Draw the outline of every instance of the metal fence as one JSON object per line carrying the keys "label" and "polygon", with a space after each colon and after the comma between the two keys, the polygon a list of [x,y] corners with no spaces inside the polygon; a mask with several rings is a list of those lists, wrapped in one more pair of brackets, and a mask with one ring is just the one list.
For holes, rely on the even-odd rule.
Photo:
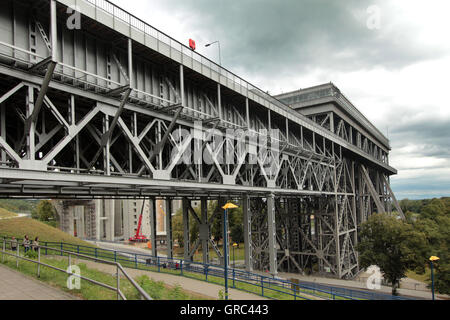
{"label": "metal fence", "polygon": [[[344,288],[303,281],[294,282],[237,269],[230,268],[227,273],[230,287],[272,299],[310,300],[316,298],[330,300],[412,300],[408,298],[375,292]],[[44,242],[44,255],[52,255],[51,249],[58,249],[59,255],[63,256],[67,252],[79,254],[92,258],[113,261],[120,264],[124,267],[172,274],[187,277],[218,284],[224,284],[224,268],[220,266],[189,261],[181,259],[162,257],[157,257],[150,255],[124,251],[105,249],[59,242]]]}
{"label": "metal fence", "polygon": [[[32,248],[30,246],[29,250],[36,250],[37,254],[37,261],[20,255],[20,248],[24,246],[19,239],[13,240],[8,240],[3,237],[2,246],[2,262],[4,264],[5,256],[9,256],[16,259],[16,267],[19,268],[19,260],[21,260],[33,263],[37,265],[37,277],[40,278],[41,266],[62,272],[68,275],[68,277],[76,277],[107,289],[117,292],[117,300],[124,299],[122,300],[127,300],[120,287],[120,277],[122,273],[125,277],[139,293],[142,299],[149,300],[153,299],[134,281],[117,261],[113,262],[109,260],[101,259],[79,253],[76,253],[72,251],[64,250],[64,245],[60,245],[61,248],[49,247],[46,242],[44,246],[39,245]],[[80,258],[111,265],[116,267],[116,287],[88,278],[78,274],[69,272],[69,270],[66,270],[41,262],[41,252],[45,252],[45,256],[51,252],[55,252],[62,256],[67,256],[68,260],[68,266],[71,266],[71,260],[73,256]],[[11,249],[7,250],[7,243]]]}

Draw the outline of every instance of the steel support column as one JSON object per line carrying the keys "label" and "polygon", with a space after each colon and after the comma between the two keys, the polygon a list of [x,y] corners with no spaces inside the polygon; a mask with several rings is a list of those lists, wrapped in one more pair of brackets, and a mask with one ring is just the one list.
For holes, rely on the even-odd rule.
{"label": "steel support column", "polygon": [[202,223],[201,223],[199,227],[201,229],[199,230],[203,256],[203,263],[205,264],[209,264],[209,240],[210,236],[208,220],[208,202],[206,197],[202,197],[201,200],[201,216],[200,218]]}
{"label": "steel support column", "polygon": [[185,87],[184,70],[184,66],[182,65],[180,65],[180,69],[179,73],[180,79],[180,100],[181,106],[185,106],[186,105],[185,92]]}
{"label": "steel support column", "polygon": [[219,82],[217,85],[217,86],[218,106],[218,116],[221,121],[223,117],[222,108],[222,103],[221,90],[221,86]]}
{"label": "steel support column", "polygon": [[252,213],[250,209],[250,200],[248,196],[244,196],[242,200],[243,215],[243,219],[244,227],[243,225],[244,234],[244,238],[245,260],[245,267],[248,272],[252,272],[253,270],[252,249],[253,251],[252,239],[252,235],[251,231],[252,229],[251,225],[252,221]]}
{"label": "steel support column", "polygon": [[101,241],[102,237],[101,232],[101,226],[103,206],[103,200],[97,199],[99,200],[95,200],[96,205],[95,206],[95,219],[96,229],[95,238],[97,241]]}
{"label": "steel support column", "polygon": [[51,51],[52,59],[53,61],[57,61],[58,57],[57,56],[58,47],[57,26],[57,9],[56,0],[51,0],[50,5],[50,26],[51,46]]}
{"label": "steel support column", "polygon": [[[150,214],[150,227],[151,229],[150,234],[150,238],[152,250],[152,254],[153,256],[157,256],[157,222],[156,199],[154,198],[150,198],[149,200],[150,208],[149,212]],[[142,204],[145,205],[145,203]]]}
{"label": "steel support column", "polygon": [[106,231],[105,229],[106,236],[106,240],[109,241],[115,241],[115,203],[114,199],[105,199],[104,201],[104,205],[105,223]]}
{"label": "steel support column", "polygon": [[190,232],[189,215],[189,211],[190,201],[187,197],[182,199],[183,221],[183,225],[184,235],[183,239],[184,247],[184,260],[188,261],[192,261],[192,257],[190,255]]}
{"label": "steel support column", "polygon": [[170,198],[166,198],[166,213],[165,211],[166,219],[166,237],[167,253],[167,257],[169,258],[173,258],[173,240],[172,219],[172,199]]}
{"label": "steel support column", "polygon": [[132,46],[133,44],[132,39],[128,39],[128,70],[129,86],[132,90],[133,89],[135,85],[134,81],[133,64],[133,51]]}
{"label": "steel support column", "polygon": [[275,198],[274,194],[270,194],[267,198],[268,229],[269,261],[270,270],[270,274],[275,277],[278,273],[277,268],[277,257],[276,232],[275,209]]}
{"label": "steel support column", "polygon": [[[35,160],[35,135],[36,125],[33,121],[30,125],[28,132],[26,132],[27,136],[26,144],[27,146],[27,150],[28,160]],[[27,118],[31,117],[33,113],[34,109],[34,91],[33,87],[27,87],[26,105],[27,107]]]}
{"label": "steel support column", "polygon": [[[6,108],[5,104],[1,103],[0,104],[0,134],[1,138],[5,141],[7,140],[6,137]],[[1,162],[2,162],[0,166],[4,166],[5,165],[7,160],[6,156],[7,154],[3,148],[1,150]]]}
{"label": "steel support column", "polygon": [[[224,245],[223,246],[224,257],[223,261],[223,265],[225,268],[225,262],[228,268],[230,265],[230,245],[229,236],[230,232],[229,223],[229,212],[227,212],[228,219],[225,219],[225,215],[224,210],[221,205],[222,215],[221,213],[222,228],[223,244],[226,244],[225,243],[225,236],[227,240],[226,243],[227,243],[226,250]],[[225,230],[227,230],[227,234],[225,234]],[[224,227],[226,222],[226,228]],[[225,255],[225,252],[227,252],[227,255]]]}

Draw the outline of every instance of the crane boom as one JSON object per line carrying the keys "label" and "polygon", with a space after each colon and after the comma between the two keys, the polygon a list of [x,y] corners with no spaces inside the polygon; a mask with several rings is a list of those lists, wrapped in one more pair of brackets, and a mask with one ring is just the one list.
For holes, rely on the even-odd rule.
{"label": "crane boom", "polygon": [[144,211],[145,203],[146,200],[144,198],[143,202],[139,219],[138,226],[136,230],[135,236],[129,239],[129,241],[134,242],[147,242],[148,240],[145,236],[141,234],[142,222],[143,215]]}

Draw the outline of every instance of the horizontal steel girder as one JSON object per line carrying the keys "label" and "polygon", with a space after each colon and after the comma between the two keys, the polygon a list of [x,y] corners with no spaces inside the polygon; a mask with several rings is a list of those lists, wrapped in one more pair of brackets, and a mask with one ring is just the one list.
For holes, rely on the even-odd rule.
{"label": "horizontal steel girder", "polygon": [[274,195],[293,196],[316,196],[335,195],[335,192],[323,192],[303,190],[293,190],[273,188],[254,187],[235,185],[227,185],[208,183],[202,183],[168,180],[158,180],[142,177],[123,177],[96,175],[88,175],[57,172],[51,172],[31,171],[16,169],[8,169],[0,168],[0,175],[1,179],[14,180],[14,182],[9,184],[0,184],[0,194],[6,194],[11,193],[16,195],[31,193],[59,196],[64,194],[65,197],[77,196],[72,194],[75,190],[82,195],[84,194],[88,196],[90,191],[98,195],[136,196],[149,193],[162,195],[173,196],[178,194],[203,195],[219,195],[223,194],[236,195],[265,195],[272,192]]}

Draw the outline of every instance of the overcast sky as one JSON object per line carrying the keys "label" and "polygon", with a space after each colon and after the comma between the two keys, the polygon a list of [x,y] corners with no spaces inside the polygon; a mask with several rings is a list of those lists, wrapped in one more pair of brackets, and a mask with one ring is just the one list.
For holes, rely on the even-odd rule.
{"label": "overcast sky", "polygon": [[399,199],[408,198],[412,199],[450,196],[450,108],[447,96],[450,91],[450,18],[450,0],[334,0],[113,0],[113,2],[186,45],[189,38],[196,40],[198,52],[218,62],[218,46],[204,47],[206,43],[219,40],[222,48],[222,62],[225,67],[264,90],[276,94],[332,81],[349,98],[361,112],[391,140],[391,165],[399,170],[399,175],[392,177],[393,189]]}

